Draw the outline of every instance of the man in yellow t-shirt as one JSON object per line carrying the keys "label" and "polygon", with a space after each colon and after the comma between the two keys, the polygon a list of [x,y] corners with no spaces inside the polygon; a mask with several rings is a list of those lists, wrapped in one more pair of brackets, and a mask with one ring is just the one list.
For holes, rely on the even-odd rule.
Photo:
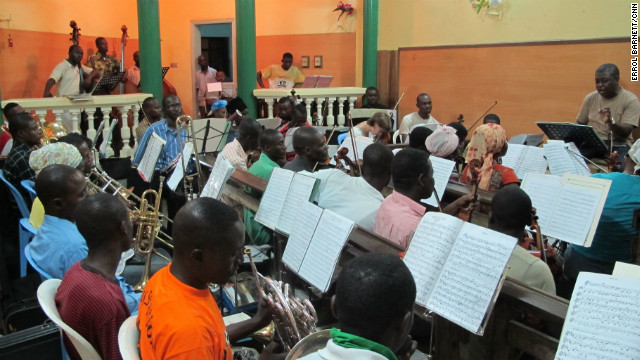
{"label": "man in yellow t-shirt", "polygon": [[265,87],[262,79],[263,77],[269,80],[270,88],[283,88],[288,89],[293,88],[295,84],[304,82],[305,77],[297,67],[292,66],[293,60],[293,55],[290,53],[284,53],[281,61],[283,65],[276,65],[278,64],[271,65],[257,73],[257,81],[261,88]]}

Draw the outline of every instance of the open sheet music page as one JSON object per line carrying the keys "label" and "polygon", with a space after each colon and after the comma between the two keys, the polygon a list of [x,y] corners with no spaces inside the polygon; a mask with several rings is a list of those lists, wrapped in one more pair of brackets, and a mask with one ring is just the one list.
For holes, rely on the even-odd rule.
{"label": "open sheet music page", "polygon": [[[595,191],[599,193],[599,198],[596,198],[595,193],[589,200],[588,205],[593,206],[595,209],[588,234],[583,246],[589,247],[590,246],[596,231],[612,182],[611,180],[571,174],[565,174],[562,179],[564,184],[568,185],[577,186]],[[586,201],[586,197],[580,197],[579,199],[582,204]]]}
{"label": "open sheet music page", "polygon": [[155,167],[163,147],[167,142],[154,132],[153,132],[148,141],[143,156],[137,169],[140,175],[145,182],[150,182],[152,178]]}
{"label": "open sheet music page", "polygon": [[536,213],[542,233],[546,235],[546,231],[552,218],[555,206],[555,202],[559,198],[562,191],[562,178],[551,175],[530,173],[526,175],[522,183],[521,187],[529,196],[532,202],[532,206],[536,209]]}
{"label": "open sheet music page", "polygon": [[581,272],[578,277],[569,306],[555,358],[557,360],[592,359],[609,359],[613,360],[632,359],[640,359],[640,307],[637,302],[640,297],[640,280],[585,272]]}
{"label": "open sheet music page", "polygon": [[502,157],[502,164],[505,166],[513,169],[519,179],[523,179],[528,172],[541,173],[545,173],[547,168],[547,163],[545,156],[544,149],[538,147],[514,144],[509,144],[506,155]]}
{"label": "open sheet music page", "polygon": [[[373,139],[368,137],[356,136],[354,141],[357,149],[357,155],[359,160],[363,160],[363,155],[365,148],[373,143]],[[347,136],[344,140],[341,145],[338,149],[338,151],[343,148],[348,148],[349,150],[347,156],[351,161],[355,162],[356,160],[352,142],[350,136]]]}
{"label": "open sheet music page", "polygon": [[549,168],[552,175],[562,176],[563,174],[568,173],[589,176],[591,173],[584,159],[579,155],[580,153],[574,143],[564,144],[554,142],[552,143],[543,144],[544,148],[545,156],[549,165]]}
{"label": "open sheet music page", "polygon": [[173,172],[172,173],[167,182],[167,186],[173,191],[175,190],[184,176],[184,172],[188,164],[192,154],[193,150],[193,143],[185,143],[181,154],[182,158],[178,160]]}
{"label": "open sheet music page", "polygon": [[300,272],[300,268],[319,221],[324,210],[311,202],[303,202],[296,215],[297,223],[292,230],[287,242],[282,258],[282,262],[288,267],[296,273]]}
{"label": "open sheet music page", "polygon": [[476,334],[483,335],[485,319],[492,308],[498,292],[504,278],[505,268],[513,250],[517,243],[517,239],[470,223],[464,223],[426,305],[429,309],[468,330]]}
{"label": "open sheet music page", "polygon": [[100,155],[104,157],[106,156],[106,149],[107,147],[110,143],[112,134],[113,134],[114,129],[120,120],[116,119],[111,123],[110,127],[106,129],[106,134],[104,134],[104,129],[106,126],[103,127],[103,137],[104,141],[101,144],[99,151]]}
{"label": "open sheet music page", "polygon": [[295,174],[294,172],[279,168],[274,168],[270,177],[266,188],[261,199],[259,207],[254,219],[258,222],[271,229],[275,230],[281,210],[284,205],[287,192]]}
{"label": "open sheet music page", "polygon": [[413,275],[416,285],[416,303],[425,306],[449,254],[463,221],[455,217],[443,213],[435,212],[427,212],[420,222],[414,234],[403,260]]}
{"label": "open sheet music page", "polygon": [[[433,171],[434,185],[434,190],[437,194],[440,199],[442,199],[448,183],[450,177],[455,166],[455,162],[450,160],[439,158],[434,156],[430,156],[429,159],[430,159]],[[435,195],[434,193],[430,198],[426,199],[421,199],[421,201],[426,203],[432,206],[436,207],[438,206]]]}
{"label": "open sheet music page", "polygon": [[205,185],[200,195],[202,197],[210,197],[215,199],[219,199],[225,184],[235,170],[233,166],[222,153],[219,153],[206,184]]}
{"label": "open sheet music page", "polygon": [[299,275],[312,285],[324,292],[329,288],[334,271],[342,250],[354,226],[354,222],[329,210],[325,209],[317,226],[299,271]]}
{"label": "open sheet music page", "polygon": [[276,228],[286,234],[290,234],[295,225],[299,220],[299,214],[300,206],[305,202],[309,202],[313,193],[315,186],[318,181],[315,177],[307,176],[296,172],[292,180],[285,198],[285,200],[276,225]]}
{"label": "open sheet music page", "polygon": [[629,277],[633,278],[640,279],[640,266],[632,264],[616,261],[614,269],[612,275],[620,277]]}

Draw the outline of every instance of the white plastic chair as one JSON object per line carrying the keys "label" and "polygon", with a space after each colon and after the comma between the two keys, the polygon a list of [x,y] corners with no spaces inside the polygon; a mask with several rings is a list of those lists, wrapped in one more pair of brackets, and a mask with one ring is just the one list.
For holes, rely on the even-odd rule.
{"label": "white plastic chair", "polygon": [[398,144],[398,139],[400,134],[400,130],[399,129],[397,130],[393,133],[392,142],[394,144]]}
{"label": "white plastic chair", "polygon": [[55,296],[61,281],[60,279],[48,279],[39,286],[37,292],[37,297],[41,307],[47,316],[68,336],[76,350],[83,360],[101,360],[101,357],[91,344],[78,333],[65,323],[61,319],[55,303]]}
{"label": "white plastic chair", "polygon": [[118,338],[119,349],[123,360],[140,360],[138,345],[140,333],[136,323],[137,321],[137,315],[133,315],[125,320],[119,329]]}

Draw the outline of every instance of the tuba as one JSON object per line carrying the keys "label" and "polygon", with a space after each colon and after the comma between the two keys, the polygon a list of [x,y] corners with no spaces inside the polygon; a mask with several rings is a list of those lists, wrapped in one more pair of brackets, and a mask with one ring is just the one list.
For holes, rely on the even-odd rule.
{"label": "tuba", "polygon": [[301,340],[308,335],[316,331],[317,315],[313,306],[308,299],[301,300],[293,296],[290,288],[288,284],[270,279],[265,277],[258,272],[251,256],[251,249],[247,248],[243,251],[249,257],[252,270],[260,296],[266,300],[271,310],[274,324],[277,333],[286,351],[290,350]]}
{"label": "tuba", "polygon": [[67,135],[67,131],[61,123],[55,122],[51,122],[44,125],[40,121],[36,120],[38,126],[44,135],[41,139],[41,144],[44,146],[56,142],[58,138]]}
{"label": "tuba", "polygon": [[[132,288],[137,291],[142,291],[149,279],[152,254],[153,254],[154,244],[160,230],[162,216],[159,211],[161,202],[162,186],[165,178],[161,176],[159,191],[149,189],[144,192],[141,197],[140,209],[133,212],[133,216],[136,222],[136,235],[134,241],[134,250],[138,253],[146,256],[145,265],[141,279],[137,285]],[[150,210],[148,205],[152,205],[152,209]],[[153,200],[153,202],[149,198],[150,196]]]}

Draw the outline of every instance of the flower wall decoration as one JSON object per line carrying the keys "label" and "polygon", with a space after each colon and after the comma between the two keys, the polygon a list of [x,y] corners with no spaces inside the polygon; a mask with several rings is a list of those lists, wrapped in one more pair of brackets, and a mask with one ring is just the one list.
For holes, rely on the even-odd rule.
{"label": "flower wall decoration", "polygon": [[494,8],[497,7],[501,4],[502,0],[471,0],[472,7],[478,14],[483,8],[487,8],[492,7]]}
{"label": "flower wall decoration", "polygon": [[352,14],[354,10],[353,6],[351,4],[347,3],[346,4],[341,1],[337,4],[337,6],[333,11],[333,12],[340,11],[340,14],[337,20],[339,21],[342,16],[346,13],[347,16],[352,15]]}

